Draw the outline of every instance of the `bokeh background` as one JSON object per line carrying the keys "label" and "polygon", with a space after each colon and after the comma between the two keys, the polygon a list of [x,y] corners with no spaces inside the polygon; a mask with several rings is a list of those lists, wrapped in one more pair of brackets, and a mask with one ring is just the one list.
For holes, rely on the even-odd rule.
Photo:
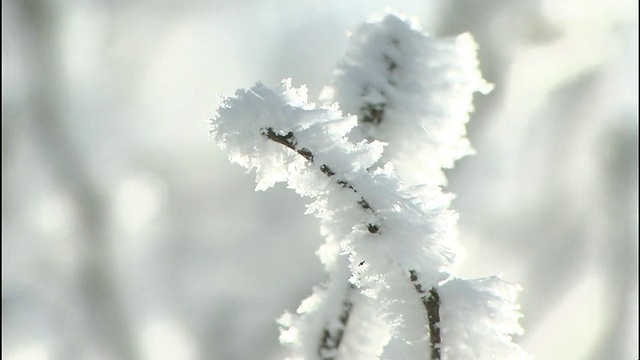
{"label": "bokeh background", "polygon": [[[225,154],[209,139],[206,123],[220,103],[218,95],[230,95],[259,81],[271,86],[290,76],[295,86],[307,84],[313,100],[330,80],[333,66],[345,53],[349,31],[392,2],[381,1],[243,0],[136,1],[114,0],[2,0],[2,358],[8,360],[75,359],[278,359],[284,357],[275,320],[287,309],[291,311],[327,276],[314,252],[322,242],[316,219],[303,215],[305,201],[281,185],[266,192],[254,192],[254,178],[228,162]],[[460,241],[466,249],[457,273],[464,277],[498,275],[523,287],[520,299],[526,333],[515,340],[540,360],[638,359],[638,3],[632,0],[416,0],[393,2],[392,8],[419,19],[425,30],[437,36],[471,32],[479,44],[479,56],[484,77],[497,86],[489,96],[477,96],[468,134],[478,153],[458,162],[446,190],[458,194],[453,206],[460,214]]]}

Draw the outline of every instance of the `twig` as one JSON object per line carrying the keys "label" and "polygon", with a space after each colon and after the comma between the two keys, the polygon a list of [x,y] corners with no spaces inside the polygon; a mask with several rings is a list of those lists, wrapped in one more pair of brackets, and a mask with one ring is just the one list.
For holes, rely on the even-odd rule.
{"label": "twig", "polygon": [[[418,281],[418,277],[416,271],[410,269],[410,278],[416,290],[420,295],[421,300],[426,310],[428,319],[428,326],[430,334],[430,344],[431,360],[441,360],[440,346],[441,340],[439,322],[440,324],[440,299],[437,290],[433,286],[429,291],[428,296]],[[311,163],[314,163],[314,154],[306,147],[299,148],[293,132],[289,132],[285,135],[278,134],[271,127],[261,130],[261,133],[269,139],[295,151]],[[328,350],[332,345],[337,349],[342,338],[343,330],[341,330],[332,336],[326,328],[323,332],[322,342],[319,351],[321,357],[326,345]],[[348,320],[353,304],[347,299],[344,303],[343,312],[340,319],[344,326]],[[358,203],[364,210],[376,214],[368,202],[362,196]],[[335,173],[328,165],[322,164],[319,168],[322,173],[329,177],[333,177]],[[348,188],[355,193],[359,193],[351,184],[344,180],[339,179],[336,182],[344,188]],[[369,223],[367,226],[369,233],[377,233],[379,229],[378,225]],[[323,358],[323,360],[329,360],[333,359],[333,354],[329,357]]]}
{"label": "twig", "polygon": [[350,284],[346,297],[342,305],[342,310],[339,316],[340,327],[332,333],[328,326],[326,326],[322,333],[322,338],[318,349],[318,353],[322,360],[334,360],[336,357],[338,349],[342,341],[346,327],[354,305],[351,299],[351,293],[355,287],[353,284]]}
{"label": "twig", "polygon": [[440,315],[439,311],[440,305],[440,300],[439,295],[435,287],[431,287],[428,296],[418,281],[417,273],[412,269],[410,272],[410,278],[413,283],[416,290],[421,296],[422,302],[427,312],[428,318],[428,324],[430,335],[430,340],[431,360],[441,360],[440,345],[441,341],[440,330]]}
{"label": "twig", "polygon": [[[265,129],[261,129],[261,133],[269,139],[275,142],[283,145],[295,151],[311,163],[314,163],[314,154],[306,147],[299,148],[297,145],[297,141],[291,131],[284,135],[277,134],[271,127]],[[359,198],[361,199],[357,201],[358,205],[364,210],[373,214],[376,214],[369,202],[362,197]],[[322,173],[331,178],[336,174],[327,164],[322,164],[319,168]],[[355,193],[359,192],[348,182],[345,180],[339,179],[335,182],[341,186],[341,187],[350,189]],[[378,233],[379,225],[369,223],[367,226],[368,231],[373,234]]]}

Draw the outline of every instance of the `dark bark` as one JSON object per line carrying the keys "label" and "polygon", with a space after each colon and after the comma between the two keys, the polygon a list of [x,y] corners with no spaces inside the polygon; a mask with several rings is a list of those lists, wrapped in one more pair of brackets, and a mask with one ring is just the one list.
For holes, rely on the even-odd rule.
{"label": "dark bark", "polygon": [[435,287],[431,287],[428,293],[424,290],[422,286],[418,281],[418,277],[416,271],[410,270],[410,277],[416,290],[421,296],[421,300],[426,310],[428,319],[428,324],[430,336],[430,344],[431,360],[440,360],[441,358],[440,346],[441,342],[440,327],[440,315],[439,311],[440,307],[440,300],[439,295]]}
{"label": "dark bark", "polygon": [[332,360],[336,359],[336,354],[342,341],[346,327],[354,305],[351,299],[351,292],[355,289],[355,285],[349,284],[349,288],[347,293],[346,298],[343,302],[342,310],[339,316],[340,327],[332,332],[327,326],[323,329],[322,336],[318,350],[318,354],[322,360]]}
{"label": "dark bark", "polygon": [[[108,201],[99,186],[99,182],[91,173],[80,147],[74,141],[63,104],[67,103],[65,81],[59,71],[64,67],[57,49],[61,24],[59,9],[54,2],[40,0],[18,1],[18,14],[28,21],[23,34],[25,57],[34,80],[29,89],[29,120],[27,124],[38,143],[57,185],[65,192],[77,207],[79,216],[78,229],[83,239],[79,245],[82,255],[78,272],[78,296],[84,312],[82,328],[88,333],[83,334],[87,339],[98,342],[109,357],[126,360],[136,359],[136,346],[122,299],[118,293],[118,284],[115,278],[111,262],[110,237],[111,225],[107,217]],[[82,352],[77,343],[67,343],[68,348],[61,350],[66,358],[73,357]]]}
{"label": "dark bark", "polygon": [[[295,151],[311,163],[314,163],[314,155],[307,147],[298,147],[297,141],[294,136],[293,132],[289,132],[285,135],[281,135],[277,133],[270,127],[265,129],[261,129],[261,133],[269,139],[290,149]],[[375,215],[375,212],[368,201],[361,196],[357,203],[364,210]],[[322,173],[331,178],[333,178],[336,174],[328,165],[323,164],[318,168]],[[339,179],[335,182],[342,187],[349,189],[355,193],[359,193],[348,181]],[[379,225],[370,223],[366,225],[368,231],[373,234],[377,233],[379,229]]]}

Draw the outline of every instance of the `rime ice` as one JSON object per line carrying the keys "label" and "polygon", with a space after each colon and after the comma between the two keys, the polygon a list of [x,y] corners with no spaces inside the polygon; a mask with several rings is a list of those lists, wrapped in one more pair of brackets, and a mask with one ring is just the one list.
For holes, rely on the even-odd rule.
{"label": "rime ice", "polygon": [[423,34],[417,25],[395,15],[388,15],[382,21],[366,24],[355,31],[345,60],[338,65],[333,86],[325,89],[324,105],[318,106],[308,101],[306,87],[294,88],[288,78],[273,89],[259,83],[226,99],[211,122],[211,134],[218,144],[229,153],[230,160],[256,173],[257,190],[265,190],[277,182],[285,182],[300,195],[312,199],[306,211],[319,218],[326,242],[317,252],[331,277],[327,283],[317,287],[293,314],[288,312],[280,318],[281,342],[292,347],[297,359],[411,359],[415,358],[450,359],[526,359],[528,355],[511,341],[511,335],[521,333],[515,295],[518,288],[495,277],[469,280],[457,279],[449,272],[455,256],[454,236],[457,214],[449,208],[451,197],[439,188],[447,182],[441,169],[452,167],[455,160],[473,151],[465,135],[473,93],[489,89],[477,69],[476,47],[470,35],[440,39]]}
{"label": "rime ice", "polygon": [[[381,157],[383,145],[378,141],[351,143],[346,136],[356,123],[355,118],[350,116],[344,117],[337,107],[317,107],[306,102],[305,88],[293,89],[288,79],[272,90],[259,83],[247,91],[237,91],[236,97],[227,99],[211,123],[213,136],[230,155],[232,161],[256,172],[258,189],[265,189],[279,181],[284,181],[300,195],[310,197],[314,200],[308,207],[309,211],[320,218],[329,238],[338,240],[343,251],[357,254],[362,260],[372,264],[400,264],[406,268],[418,270],[434,283],[444,280],[453,255],[447,245],[450,229],[456,214],[446,209],[449,199],[434,186],[431,190],[434,196],[426,201],[412,197],[402,191],[399,179],[390,165],[371,171],[367,170]],[[367,269],[360,272],[362,283],[379,288],[378,276],[383,269],[369,275]]]}

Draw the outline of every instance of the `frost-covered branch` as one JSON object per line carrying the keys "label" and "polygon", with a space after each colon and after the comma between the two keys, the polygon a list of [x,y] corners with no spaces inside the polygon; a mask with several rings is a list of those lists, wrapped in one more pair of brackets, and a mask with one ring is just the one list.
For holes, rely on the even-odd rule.
{"label": "frost-covered branch", "polygon": [[[351,262],[352,269],[357,267],[361,279],[368,279],[370,267],[358,267],[358,263],[364,260],[369,265],[376,263],[378,258],[390,259],[404,266],[407,272],[412,269],[436,282],[446,279],[446,270],[451,263],[453,255],[446,244],[449,239],[447,229],[455,219],[454,214],[444,208],[448,201],[437,188],[433,188],[431,198],[421,199],[413,198],[402,191],[400,182],[391,166],[382,167],[371,172],[367,169],[379,159],[383,145],[378,142],[351,143],[345,136],[356,124],[355,117],[343,117],[337,107],[318,107],[307,103],[305,88],[292,88],[288,79],[273,91],[259,83],[248,91],[238,91],[235,98],[227,98],[211,123],[212,134],[222,147],[229,151],[232,161],[256,170],[258,189],[264,189],[278,181],[287,181],[290,187],[300,194],[314,199],[308,211],[319,217],[330,239],[338,239],[344,251],[366,255]],[[375,226],[379,229],[371,232],[371,226]]]}
{"label": "frost-covered branch", "polygon": [[[295,151],[311,163],[314,163],[314,155],[310,150],[304,147],[299,149],[297,146],[297,141],[294,135],[290,130],[286,135],[279,135],[270,127],[266,129],[261,129],[261,133],[270,140],[283,145]],[[375,212],[369,204],[370,203],[361,196],[357,202],[360,207],[365,211],[375,214]],[[319,170],[325,175],[331,178],[336,174],[328,165],[324,164],[319,166]],[[348,181],[341,179],[337,179],[336,183],[342,187],[350,190],[357,194],[358,192]],[[367,224],[367,228],[370,233],[377,233],[379,229],[377,224]]]}
{"label": "frost-covered branch", "polygon": [[[356,31],[345,61],[338,66],[333,86],[324,91],[325,106],[308,103],[305,87],[293,88],[288,79],[272,90],[259,83],[248,90],[239,90],[234,98],[226,98],[211,123],[211,133],[220,146],[229,152],[231,161],[256,172],[257,190],[263,190],[282,180],[299,194],[312,199],[307,212],[319,217],[327,241],[318,252],[330,275],[329,283],[316,288],[297,310],[298,315],[286,313],[280,320],[282,342],[290,345],[305,359],[359,359],[428,357],[433,360],[448,359],[519,359],[528,357],[510,338],[520,332],[515,294],[518,288],[497,278],[467,280],[454,278],[449,270],[454,258],[453,237],[457,215],[449,209],[451,198],[439,188],[447,182],[441,169],[451,167],[454,161],[472,151],[465,134],[473,93],[489,89],[477,70],[474,41],[467,35],[446,39],[436,39],[422,33],[415,23],[394,15],[389,15],[380,21],[367,24]],[[358,116],[343,116],[336,102],[350,113]]]}
{"label": "frost-covered branch", "polygon": [[299,358],[324,360],[333,359],[345,359],[366,360],[379,358],[389,338],[389,328],[385,321],[380,317],[373,300],[367,297],[351,283],[346,280],[350,273],[346,256],[335,257],[335,263],[329,265],[331,273],[329,282],[314,288],[313,294],[302,302],[295,315],[287,312],[278,321],[281,328],[281,334],[280,339],[282,343],[292,347]]}
{"label": "frost-covered branch", "polygon": [[355,288],[352,284],[349,284],[349,288],[347,292],[346,297],[342,304],[338,318],[340,326],[332,330],[328,323],[323,327],[322,334],[322,338],[319,346],[318,353],[323,360],[330,360],[335,359],[335,355],[340,346],[353,307],[353,303],[351,299],[351,295]]}
{"label": "frost-covered branch", "polygon": [[[336,69],[332,86],[324,89],[323,96],[326,103],[338,102],[343,110],[358,116],[360,121],[356,132],[352,132],[351,138],[384,141],[388,143],[381,160],[394,163],[406,189],[413,189],[418,197],[421,184],[446,185],[446,178],[441,169],[453,167],[454,161],[473,152],[466,135],[465,125],[473,108],[473,93],[490,91],[492,86],[484,81],[477,67],[476,44],[469,34],[446,38],[438,38],[424,33],[417,23],[399,15],[389,14],[382,19],[362,25],[353,32],[346,56]],[[457,324],[454,330],[446,318],[444,328],[447,335],[443,341],[440,335],[440,289],[449,287],[450,281],[427,290],[419,283],[416,271],[410,271],[411,279],[428,315],[432,359],[441,359],[441,346],[449,357],[455,355],[457,330],[472,336],[466,340],[472,342],[484,337],[502,338],[503,333],[476,333]],[[505,295],[500,299],[505,307],[517,315],[514,297]],[[483,281],[454,279],[474,288]],[[506,348],[519,349],[508,340],[504,344]],[[508,330],[518,334],[521,329],[509,325]],[[524,356],[524,352],[514,353],[512,357]],[[466,355],[459,358],[474,358]]]}
{"label": "frost-covered branch", "polygon": [[447,184],[442,168],[452,168],[455,160],[474,152],[465,134],[474,93],[491,91],[491,86],[484,81],[477,67],[476,45],[471,35],[465,34],[455,37],[435,37],[425,33],[416,22],[399,15],[389,14],[381,20],[362,25],[352,33],[346,56],[336,68],[332,85],[324,89],[322,97],[326,103],[338,102],[342,110],[358,117],[360,134],[355,133],[351,136],[383,141],[388,143],[381,162],[393,162],[404,183],[417,184]]}

